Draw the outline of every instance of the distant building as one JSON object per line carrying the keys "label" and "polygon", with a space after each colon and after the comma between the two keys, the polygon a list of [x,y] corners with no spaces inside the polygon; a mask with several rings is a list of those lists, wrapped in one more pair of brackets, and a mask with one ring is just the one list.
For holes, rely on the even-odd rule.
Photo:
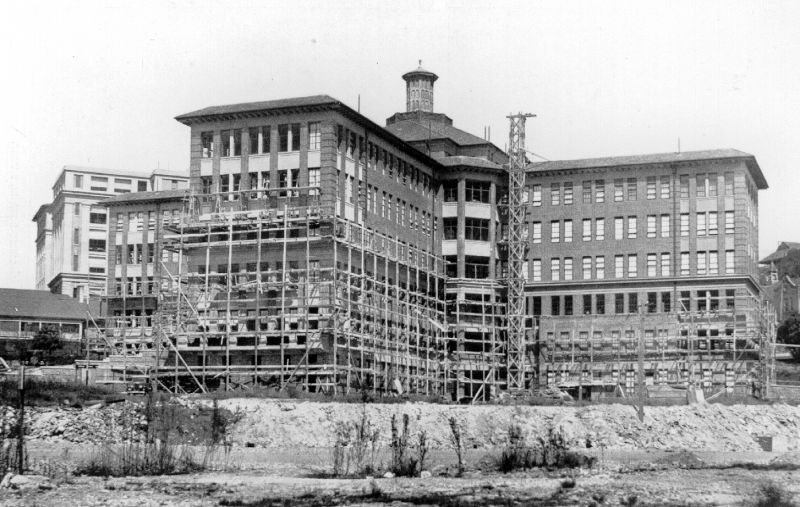
{"label": "distant building", "polygon": [[156,169],[150,175],[116,170],[75,166],[64,166],[53,187],[53,202],[40,206],[32,220],[37,223],[36,247],[37,251],[36,276],[36,288],[70,296],[86,301],[90,295],[101,296],[105,294],[106,276],[106,238],[108,231],[106,210],[99,202],[111,196],[126,193],[188,187],[188,176]]}
{"label": "distant building", "polygon": [[52,326],[58,330],[64,348],[74,352],[79,352],[86,324],[91,313],[96,318],[99,311],[71,297],[39,290],[7,289],[0,289],[0,356],[7,358],[16,356],[20,345],[32,340],[41,327]]}
{"label": "distant building", "polygon": [[770,302],[775,310],[776,316],[779,322],[784,320],[793,314],[800,313],[800,276],[797,272],[787,273],[787,262],[793,257],[797,259],[800,265],[800,243],[794,242],[781,242],[775,252],[762,259],[759,263],[766,272],[763,283],[764,298]]}

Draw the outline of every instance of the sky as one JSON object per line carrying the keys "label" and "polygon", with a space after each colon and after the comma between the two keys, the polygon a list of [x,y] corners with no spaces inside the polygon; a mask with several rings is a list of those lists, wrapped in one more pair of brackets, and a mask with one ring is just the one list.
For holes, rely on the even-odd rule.
{"label": "sky", "polygon": [[771,187],[760,194],[760,256],[768,255],[780,241],[800,241],[800,29],[800,1],[732,1],[476,2],[435,0],[306,2],[302,1],[88,1],[29,1],[6,4],[0,26],[0,47],[4,47],[4,77],[0,82],[0,147],[3,152],[0,218],[0,287],[34,288],[36,227],[31,219],[40,205],[52,200],[52,187],[63,165],[84,165],[150,173],[155,168],[189,171],[189,128],[175,121],[174,116],[208,106],[325,93],[356,109],[360,95],[361,112],[380,125],[394,112],[405,110],[405,89],[401,76],[419,63],[438,74],[434,110],[448,114],[458,127],[480,136],[489,125],[493,142],[505,149],[508,133],[507,113],[524,111],[538,114],[527,123],[527,148],[550,160],[670,152],[731,147],[754,154]]}

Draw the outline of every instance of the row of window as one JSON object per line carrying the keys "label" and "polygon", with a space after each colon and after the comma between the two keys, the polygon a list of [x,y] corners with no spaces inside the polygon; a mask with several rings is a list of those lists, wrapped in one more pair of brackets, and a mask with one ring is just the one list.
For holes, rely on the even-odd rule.
{"label": "row of window", "polygon": [[[141,232],[144,228],[145,213],[141,212],[128,212],[128,232]],[[162,226],[166,226],[170,224],[180,224],[181,209],[172,209],[170,210],[163,210],[162,215]],[[147,211],[147,218],[148,230],[155,230],[157,213],[153,211]],[[125,213],[119,212],[116,215],[116,231],[121,233],[124,229]]]}
{"label": "row of window", "polygon": [[[648,176],[645,180],[645,196],[646,200],[665,199],[670,199],[672,194],[672,179],[670,175]],[[619,178],[613,180],[613,202],[636,201],[639,195],[638,178],[633,177],[625,179]],[[582,200],[583,204],[604,203],[606,199],[606,182],[603,178],[595,180],[584,180],[581,186]],[[719,176],[717,172],[710,173],[698,173],[695,177],[695,197],[714,197],[718,196]],[[574,201],[574,182],[552,182],[549,189],[550,199],[550,205],[572,205]],[[542,206],[542,184],[534,184],[525,193],[523,199],[525,203],[529,202],[534,206]],[[679,198],[688,199],[690,195],[690,174],[679,175]],[[725,195],[734,195],[734,172],[724,172],[723,181]]]}
{"label": "row of window", "polygon": [[[90,183],[89,190],[107,192],[110,178],[101,176],[90,176]],[[119,193],[127,193],[132,191],[132,186],[133,180],[125,178],[113,178],[114,192]],[[84,179],[84,175],[78,174],[73,174],[73,185],[75,189],[83,189]],[[137,180],[137,191],[142,192],[147,191],[148,185],[147,181]]]}
{"label": "row of window", "polygon": [[373,143],[365,141],[364,137],[346,129],[342,125],[337,125],[337,146],[340,154],[343,150],[347,157],[354,159],[356,150],[358,151],[358,160],[363,160],[367,155],[366,166],[376,172],[380,171],[381,175],[395,181],[413,192],[419,192],[422,196],[429,195],[432,190],[433,180],[426,174],[414,165]]}
{"label": "row of window", "polygon": [[[465,202],[489,203],[490,183],[485,181],[465,180]],[[443,183],[444,202],[458,202],[458,181],[447,181]]]}
{"label": "row of window", "polygon": [[[300,151],[301,131],[299,123],[277,125],[277,140],[276,147],[278,153]],[[249,154],[267,154],[271,152],[273,147],[272,139],[273,127],[268,125],[265,126],[251,127],[247,130],[249,141]],[[220,131],[221,157],[239,157],[242,153],[242,129],[229,129]],[[319,150],[321,146],[321,131],[319,122],[310,122],[308,126],[308,150]],[[202,158],[213,158],[215,153],[214,132],[202,132],[201,136]]]}
{"label": "row of window", "polygon": [[[487,219],[481,219],[466,217],[465,221],[464,236],[466,240],[481,241],[489,241],[489,225],[490,221]],[[454,240],[458,239],[458,217],[452,217],[443,219],[444,229],[444,240]]]}
{"label": "row of window", "polygon": [[[300,191],[291,189],[300,187],[300,169],[277,169],[277,186],[271,186],[270,177],[270,171],[256,171],[248,173],[250,194],[251,200],[267,196],[268,192],[262,192],[258,190],[266,190],[274,188],[282,189],[276,194],[281,197],[294,196],[299,196]],[[240,173],[220,175],[220,185],[219,192],[227,194],[229,198],[234,200],[238,199],[242,188],[242,179]],[[308,189],[307,194],[312,196],[319,195],[320,177],[320,167],[309,167],[308,172]],[[201,181],[201,190],[203,194],[213,194],[213,176],[202,176]]]}
{"label": "row of window", "polygon": [[[398,197],[396,198],[390,193],[382,191],[379,199],[378,188],[368,184],[366,198],[367,211],[387,220],[393,221],[402,227],[408,227],[413,232],[419,232],[425,236],[430,236],[435,226],[432,222],[432,215],[425,210],[421,210],[415,206]],[[354,187],[356,183],[354,177],[348,175],[345,184],[345,196],[346,202],[355,205]],[[391,211],[394,203],[394,212]],[[362,184],[358,183],[360,189]]]}
{"label": "row of window", "polygon": [[[550,315],[554,316],[579,314],[588,315],[623,314],[650,313],[671,313],[673,309],[672,292],[668,291],[660,292],[646,292],[644,300],[640,302],[639,293],[619,293],[611,295],[601,294],[586,294],[581,296],[565,295],[556,295],[550,296]],[[702,312],[726,310],[735,310],[735,289],[726,289],[723,294],[720,290],[697,290],[693,297],[691,291],[680,291],[677,304],[674,310],[680,312],[698,311]],[[533,315],[542,315],[541,296],[532,297],[533,309]],[[609,308],[606,303],[614,305]],[[576,308],[577,303],[582,306]]]}
{"label": "row of window", "polygon": [[[671,218],[669,214],[646,215],[645,238],[670,237],[670,228]],[[626,225],[626,217],[614,217],[614,240],[631,239],[637,239],[639,235],[638,216],[628,216]],[[718,212],[702,212],[696,214],[696,236],[714,236],[719,234]],[[582,222],[582,232],[581,237],[583,241],[605,241],[605,218],[584,218]],[[553,220],[550,224],[550,242],[573,242],[573,219]],[[735,234],[735,216],[733,211],[724,211],[724,234]],[[687,238],[690,234],[690,215],[686,213],[680,215],[680,236]],[[531,223],[531,242],[537,244],[542,242],[541,222],[536,221]],[[525,237],[527,240],[527,230],[524,230]]]}
{"label": "row of window", "polygon": [[[647,277],[667,277],[672,276],[672,255],[668,252],[646,254],[645,273]],[[718,251],[697,251],[695,255],[695,272],[697,276],[714,275],[720,275],[720,271]],[[606,278],[605,265],[605,256],[584,256],[581,260],[581,280],[601,280]],[[576,279],[574,261],[573,257],[557,258],[550,258],[550,281],[568,281]],[[637,278],[639,274],[638,254],[618,255],[614,255],[614,278]],[[528,273],[532,282],[542,282],[543,259],[537,259],[530,260],[530,272],[527,265],[523,265],[523,272]],[[681,252],[680,257],[679,272],[681,276],[691,276],[691,252]],[[734,250],[725,250],[725,257],[724,274],[735,274],[735,257]]]}

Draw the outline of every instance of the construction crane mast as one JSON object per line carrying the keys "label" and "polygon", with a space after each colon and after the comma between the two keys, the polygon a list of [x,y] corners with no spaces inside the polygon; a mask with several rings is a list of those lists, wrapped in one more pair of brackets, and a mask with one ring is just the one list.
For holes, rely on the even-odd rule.
{"label": "construction crane mast", "polygon": [[536,115],[528,113],[509,114],[510,127],[508,151],[509,161],[508,217],[508,278],[507,282],[508,292],[507,371],[508,391],[520,393],[526,389],[525,380],[526,333],[525,328],[525,298],[524,294],[525,274],[523,270],[527,245],[523,234],[526,211],[526,205],[524,194],[526,154],[525,145],[525,120]]}

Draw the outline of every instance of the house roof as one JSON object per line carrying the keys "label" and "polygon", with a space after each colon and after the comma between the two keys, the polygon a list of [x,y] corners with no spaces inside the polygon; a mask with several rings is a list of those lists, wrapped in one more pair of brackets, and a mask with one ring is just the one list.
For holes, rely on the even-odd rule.
{"label": "house roof", "polygon": [[150,191],[146,192],[135,192],[119,194],[104,200],[98,204],[106,206],[116,204],[142,202],[146,202],[175,201],[180,200],[189,195],[189,189],[178,189],[176,190]]}
{"label": "house roof", "polygon": [[54,294],[47,291],[0,288],[0,318],[33,318],[71,320],[80,321],[86,320],[89,305],[82,303],[78,300],[66,295]]}
{"label": "house roof", "polygon": [[552,161],[533,163],[527,166],[526,172],[536,172],[611,167],[677,163],[686,162],[731,159],[741,159],[745,161],[753,176],[759,189],[767,189],[767,183],[753,155],[734,149],[717,149],[710,150],[675,153],[647,154],[598,158]]}
{"label": "house roof", "polygon": [[385,128],[407,142],[440,139],[449,139],[461,146],[491,144],[490,141],[481,138],[450,125],[439,123],[431,123],[430,125],[411,119],[407,119],[392,123]]}
{"label": "house roof", "polygon": [[759,261],[759,264],[767,264],[778,261],[788,256],[791,251],[796,250],[800,250],[800,243],[790,242],[781,242],[777,250]]}

